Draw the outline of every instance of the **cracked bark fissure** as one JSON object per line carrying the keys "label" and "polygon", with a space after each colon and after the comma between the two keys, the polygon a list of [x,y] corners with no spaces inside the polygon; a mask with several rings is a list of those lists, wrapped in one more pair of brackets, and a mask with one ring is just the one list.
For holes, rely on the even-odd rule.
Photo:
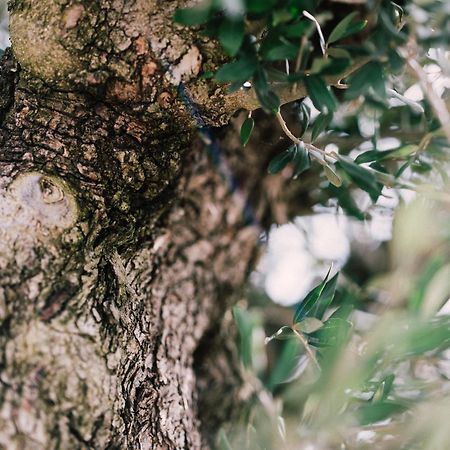
{"label": "cracked bark fissure", "polygon": [[[205,449],[213,439],[215,427],[229,416],[234,403],[244,396],[234,351],[228,349],[223,325],[231,320],[227,312],[234,294],[243,284],[253,262],[259,229],[244,222],[242,208],[195,138],[195,121],[176,91],[181,81],[209,125],[223,125],[232,113],[224,108],[224,89],[197,77],[199,71],[215,68],[222,58],[215,45],[176,25],[171,20],[174,9],[187,2],[138,0],[92,1],[15,0],[10,3],[12,52],[8,51],[2,59],[0,87],[0,449]],[[245,157],[236,144],[227,156],[254,191],[264,164],[251,151]],[[207,410],[226,389],[228,406]]]}

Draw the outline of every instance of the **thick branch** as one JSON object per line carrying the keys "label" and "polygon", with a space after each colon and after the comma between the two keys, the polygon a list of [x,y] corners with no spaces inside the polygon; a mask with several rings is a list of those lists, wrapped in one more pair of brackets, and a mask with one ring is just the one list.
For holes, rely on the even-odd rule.
{"label": "thick branch", "polygon": [[[225,99],[225,107],[228,111],[233,112],[239,109],[244,109],[252,111],[261,107],[255,91],[252,87],[251,89],[241,89],[227,95]],[[281,104],[285,104],[302,98],[308,95],[306,88],[303,84],[297,83],[294,90],[291,84],[283,83],[273,83],[271,87],[281,100]],[[333,86],[338,86],[342,80],[349,76],[368,62],[370,58],[358,58],[345,71],[339,74],[325,77],[326,85]]]}

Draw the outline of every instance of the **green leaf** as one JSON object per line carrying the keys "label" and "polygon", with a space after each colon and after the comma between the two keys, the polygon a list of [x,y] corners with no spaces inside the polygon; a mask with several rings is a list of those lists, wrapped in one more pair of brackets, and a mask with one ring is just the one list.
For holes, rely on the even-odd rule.
{"label": "green leaf", "polygon": [[322,321],[314,317],[308,317],[299,322],[294,325],[294,328],[298,331],[302,333],[312,333],[320,329],[324,325]]}
{"label": "green leaf", "polygon": [[295,335],[294,331],[290,327],[286,326],[283,326],[273,334],[265,339],[265,344],[269,343],[273,340],[284,340],[293,338]]}
{"label": "green leaf", "polygon": [[381,161],[390,158],[403,158],[408,156],[414,153],[419,149],[418,145],[407,145],[394,149],[382,151],[374,150],[370,150],[360,155],[355,159],[355,163],[359,164],[364,163],[375,161]]}
{"label": "green leaf", "polygon": [[376,150],[370,150],[358,155],[358,156],[355,160],[355,164],[360,164],[375,161],[379,161],[383,160],[387,158],[392,154],[393,150],[380,151]]}
{"label": "green leaf", "polygon": [[358,13],[359,12],[353,12],[340,21],[333,30],[330,35],[328,40],[328,44],[330,44],[360,31],[367,25],[367,20],[359,21],[355,23],[351,23]]}
{"label": "green leaf", "polygon": [[222,82],[238,82],[243,83],[251,78],[254,73],[257,69],[257,65],[255,60],[251,58],[243,58],[230,63],[224,64],[217,72],[215,77],[217,81]]}
{"label": "green leaf", "polygon": [[392,389],[395,376],[394,374],[389,374],[391,375],[388,375],[380,381],[374,394],[371,401],[374,402],[381,402],[385,401],[388,397]]}
{"label": "green leaf", "polygon": [[208,20],[209,16],[209,7],[203,5],[195,7],[182,9],[177,9],[174,15],[174,21],[183,25],[190,26],[199,25],[204,23]]}
{"label": "green leaf", "polygon": [[240,341],[239,346],[241,361],[246,368],[251,367],[252,363],[252,342],[253,325],[247,311],[244,310],[238,307],[233,307],[233,315],[236,325],[238,329]]}
{"label": "green leaf", "polygon": [[372,61],[362,67],[353,75],[349,78],[348,83],[349,86],[344,94],[347,99],[353,99],[368,92],[370,87],[380,98],[385,99],[386,97],[385,77],[382,65],[377,61]]}
{"label": "green leaf", "polygon": [[276,61],[288,59],[294,59],[296,56],[298,51],[298,47],[288,42],[280,42],[279,44],[268,49],[262,55],[264,60],[269,61]]}
{"label": "green leaf", "polygon": [[244,26],[244,22],[240,20],[238,21],[229,19],[223,21],[220,27],[218,36],[220,42],[227,53],[231,56],[235,56],[238,52],[243,42],[245,33]]}
{"label": "green leaf", "polygon": [[296,310],[294,315],[293,322],[295,324],[301,321],[306,317],[307,317],[310,312],[318,300],[323,289],[326,283],[326,278],[322,282],[322,283],[317,286],[310,291],[304,299],[298,306]]}
{"label": "green leaf", "polygon": [[431,258],[431,260],[426,264],[425,268],[416,281],[415,285],[411,293],[408,303],[409,309],[414,312],[418,312],[421,310],[422,306],[428,286],[431,281],[441,268],[444,265],[445,261],[441,254]]}
{"label": "green leaf", "polygon": [[293,323],[295,324],[307,317],[314,317],[322,320],[323,315],[334,297],[338,274],[335,275],[329,282],[328,279],[331,269],[331,267],[324,280],[317,286],[310,291],[302,302],[298,306],[294,314]]}
{"label": "green leaf", "polygon": [[346,157],[341,156],[338,163],[339,167],[345,172],[356,185],[368,193],[375,203],[381,193],[383,186],[377,182],[375,175],[367,169],[362,167],[355,163],[350,159]]}
{"label": "green leaf", "polygon": [[407,408],[405,405],[398,402],[388,401],[382,401],[380,402],[372,403],[368,403],[362,407],[358,409],[357,414],[360,425],[367,425],[375,423],[391,417],[395,415],[403,412],[407,410]]}
{"label": "green leaf", "polygon": [[275,113],[279,111],[280,105],[280,101],[278,97],[271,89],[268,84],[266,72],[260,67],[256,72],[253,78],[253,86],[256,92],[259,101],[264,110],[270,113]]}
{"label": "green leaf", "polygon": [[288,22],[293,18],[292,14],[287,10],[283,8],[279,9],[276,9],[276,10],[272,12],[272,25],[275,27],[279,25],[280,24]]}
{"label": "green leaf", "polygon": [[298,38],[302,36],[311,28],[311,23],[308,21],[304,20],[294,24],[286,25],[279,27],[280,32],[284,37],[289,38]]}
{"label": "green leaf", "polygon": [[289,148],[273,158],[270,162],[268,168],[268,174],[275,174],[281,171],[286,167],[288,163],[292,161],[295,155],[292,150],[293,146]]}
{"label": "green leaf", "polygon": [[302,137],[306,131],[309,125],[310,119],[310,114],[311,112],[309,107],[303,102],[301,102],[298,108],[298,116],[300,123],[301,126],[301,130],[299,136]]}
{"label": "green leaf", "polygon": [[346,32],[342,37],[341,39],[345,38],[349,36],[357,33],[361,31],[367,26],[368,22],[367,20],[363,20],[354,23],[349,26]]}
{"label": "green leaf", "polygon": [[404,340],[399,347],[399,349],[402,353],[402,357],[406,356],[419,355],[432,351],[448,348],[450,344],[450,338],[448,318],[443,317],[443,320],[437,320],[433,322],[421,323],[411,326],[411,328],[405,335]]}
{"label": "green leaf", "polygon": [[271,372],[267,383],[267,387],[271,392],[278,384],[286,382],[292,374],[297,365],[297,361],[300,351],[300,344],[298,339],[292,339],[285,341],[280,355],[276,361],[275,366]]}
{"label": "green leaf", "polygon": [[329,182],[333,185],[337,187],[341,187],[342,185],[342,181],[338,174],[337,175],[335,168],[330,164],[326,164],[328,165],[324,165],[324,172]]}
{"label": "green leaf", "polygon": [[337,283],[339,273],[336,273],[336,275],[326,283],[319,297],[314,314],[315,318],[322,319],[326,311],[332,302],[335,294]]}
{"label": "green leaf", "polygon": [[330,185],[328,189],[330,191],[331,195],[337,198],[339,206],[350,216],[354,217],[359,220],[364,220],[365,216],[363,212],[359,209],[356,203],[352,197],[348,189],[345,187],[336,188],[336,187]]}
{"label": "green leaf", "polygon": [[293,160],[295,165],[295,169],[294,178],[296,178],[311,167],[311,163],[309,155],[305,148],[303,142],[302,145],[298,144],[295,145],[295,149],[294,156]]}
{"label": "green leaf", "polygon": [[246,8],[247,12],[254,13],[263,13],[272,10],[276,2],[276,0],[263,0],[265,1],[257,0],[246,0]]}
{"label": "green leaf", "polygon": [[326,85],[323,79],[316,75],[311,75],[304,78],[308,94],[310,97],[315,107],[319,110],[327,113],[336,111],[337,107],[337,102],[335,97]]}
{"label": "green leaf", "polygon": [[251,136],[252,132],[254,128],[254,119],[251,117],[247,117],[243,124],[242,125],[240,131],[240,135],[241,145],[246,146]]}
{"label": "green leaf", "polygon": [[222,428],[219,433],[219,450],[233,450],[225,432]]}
{"label": "green leaf", "polygon": [[351,54],[347,50],[340,48],[336,48],[332,47],[334,48],[328,48],[327,52],[329,56],[335,58],[351,60]]}
{"label": "green leaf", "polygon": [[348,15],[337,24],[330,34],[330,35],[328,39],[328,44],[332,43],[340,39],[344,36],[352,21],[358,14],[358,13],[359,12],[355,11]]}
{"label": "green leaf", "polygon": [[324,75],[336,75],[342,73],[349,67],[351,63],[350,59],[344,58],[315,58],[311,67],[310,72],[311,74]]}
{"label": "green leaf", "polygon": [[308,335],[308,342],[315,347],[333,347],[340,346],[347,338],[352,325],[349,321],[341,318],[334,317],[327,320],[322,328]]}
{"label": "green leaf", "polygon": [[314,142],[317,138],[323,131],[327,129],[334,115],[330,114],[321,113],[316,119],[313,125],[311,135],[311,141]]}

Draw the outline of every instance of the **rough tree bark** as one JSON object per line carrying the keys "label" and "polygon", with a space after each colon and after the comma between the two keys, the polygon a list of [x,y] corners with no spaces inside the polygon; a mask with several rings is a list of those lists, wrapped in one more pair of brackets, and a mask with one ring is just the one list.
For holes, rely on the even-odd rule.
{"label": "rough tree bark", "polygon": [[[2,59],[0,109],[0,449],[195,449],[208,446],[207,438],[241,394],[235,356],[223,337],[222,324],[231,321],[227,309],[246,276],[254,259],[258,228],[245,221],[240,202],[195,140],[197,121],[190,108],[198,109],[209,126],[226,124],[234,107],[226,106],[224,90],[197,77],[202,70],[214,69],[223,58],[214,44],[172,23],[172,13],[184,1],[148,0],[15,0],[10,3],[12,49]],[[259,171],[264,162],[249,167],[232,149],[228,157],[242,177]],[[217,414],[208,409],[226,389],[230,400]],[[193,103],[188,105],[176,90],[182,82]]]}
{"label": "rough tree bark", "polygon": [[[229,311],[255,260],[259,228],[243,212],[247,199],[253,203],[253,216],[260,224],[283,220],[293,212],[282,199],[298,196],[298,191],[280,177],[269,180],[263,175],[271,155],[250,146],[244,153],[234,133],[222,133],[227,144],[219,162],[207,156],[195,133],[198,126],[224,126],[239,106],[256,107],[252,94],[227,96],[223,88],[198,76],[204,71],[215,70],[224,59],[216,44],[172,22],[174,9],[193,2],[176,0],[14,0],[10,1],[12,50],[3,56],[0,83],[0,449],[197,449],[209,446],[219,423],[231,415],[234,403],[249,394],[238,373],[235,352],[227,344],[226,324],[231,321]],[[231,188],[222,164],[234,171],[240,195]]]}

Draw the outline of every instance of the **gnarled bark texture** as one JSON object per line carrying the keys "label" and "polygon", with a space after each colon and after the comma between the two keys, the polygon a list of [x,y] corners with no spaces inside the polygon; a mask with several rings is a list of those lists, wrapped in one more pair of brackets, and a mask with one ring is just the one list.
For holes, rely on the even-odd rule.
{"label": "gnarled bark texture", "polygon": [[[12,49],[2,59],[0,86],[0,449],[197,449],[206,447],[218,423],[229,416],[234,402],[244,395],[233,351],[227,345],[223,325],[231,321],[227,311],[253,263],[259,230],[244,213],[243,196],[252,198],[256,206],[253,214],[261,218],[267,213],[261,187],[265,182],[261,175],[266,163],[259,149],[243,152],[238,144],[227,138],[230,146],[223,156],[242,184],[240,197],[230,187],[228,178],[205,153],[202,144],[194,139],[198,123],[215,126],[227,123],[231,114],[223,89],[198,77],[202,71],[213,70],[223,58],[214,44],[171,22],[174,10],[186,1],[148,0],[12,0],[10,5]],[[209,406],[219,398],[227,398],[216,413]]]}

